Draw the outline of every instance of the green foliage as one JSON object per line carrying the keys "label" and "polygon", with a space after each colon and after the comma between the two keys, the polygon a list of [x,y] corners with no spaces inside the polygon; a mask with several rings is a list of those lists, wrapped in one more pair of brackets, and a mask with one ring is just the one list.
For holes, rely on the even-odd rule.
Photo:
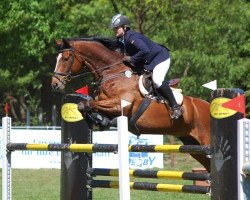
{"label": "green foliage", "polygon": [[[249,81],[250,63],[250,6],[249,1],[239,0],[212,0],[208,1],[202,0],[182,0],[176,1],[154,0],[134,0],[120,1],[97,0],[93,1],[89,0],[78,1],[74,0],[57,0],[53,1],[45,0],[41,1],[35,0],[16,0],[8,1],[4,0],[0,6],[0,35],[1,39],[0,58],[0,105],[4,105],[5,101],[16,99],[19,109],[29,107],[35,113],[39,106],[43,107],[45,112],[50,112],[51,104],[55,101],[50,90],[51,73],[54,69],[56,54],[55,44],[54,40],[63,37],[77,37],[87,35],[95,35],[113,37],[113,32],[109,28],[111,18],[116,12],[116,8],[122,13],[127,15],[130,19],[132,28],[142,32],[157,42],[168,46],[171,50],[171,68],[167,78],[182,77],[181,86],[185,94],[196,96],[209,100],[210,91],[200,86],[205,83],[217,79],[219,87],[237,87],[246,91],[248,113],[250,109],[250,85]],[[52,96],[49,99],[43,96]],[[24,101],[19,100],[24,97]]]}

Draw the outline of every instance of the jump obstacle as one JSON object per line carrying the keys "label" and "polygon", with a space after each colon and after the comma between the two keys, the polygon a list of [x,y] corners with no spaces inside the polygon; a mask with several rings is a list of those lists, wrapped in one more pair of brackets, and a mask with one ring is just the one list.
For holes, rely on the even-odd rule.
{"label": "jump obstacle", "polygon": [[[210,173],[204,173],[182,172],[175,171],[149,170],[129,170],[129,176],[144,178],[156,178],[160,179],[183,180],[190,180],[194,181],[195,180],[210,181]],[[135,190],[159,191],[170,192],[181,192],[188,193],[205,194],[209,194],[210,190],[210,187],[199,186],[191,185],[161,184],[157,183],[139,182],[130,182],[130,189]],[[116,169],[102,169],[98,168],[96,169],[90,168],[87,170],[87,174],[92,177],[93,176],[119,176],[119,171]],[[95,180],[91,180],[87,183],[93,188],[119,188],[119,182],[115,181]]]}
{"label": "jump obstacle", "polygon": [[[119,145],[107,144],[38,144],[16,143],[7,143],[6,148],[8,152],[19,150],[44,151],[59,151],[82,152],[88,153],[99,152],[117,152]],[[211,151],[209,146],[189,145],[133,145],[129,146],[127,151],[136,152],[152,152],[175,153],[194,153],[207,154]],[[131,189],[139,189],[161,191],[175,191],[193,193],[204,194],[209,193],[209,187],[204,187],[188,185],[176,185],[164,184],[142,183],[129,183]],[[156,172],[152,171],[143,171],[134,170],[133,174],[141,177],[145,176],[145,178],[150,177],[156,176],[164,178],[164,176],[170,178],[176,179],[193,180],[209,180],[209,174],[200,174],[188,172],[160,171]],[[116,188],[117,182],[97,181],[92,180],[87,183],[93,187],[101,187],[112,188]],[[125,123],[126,127],[128,125]],[[144,175],[147,173],[147,176]],[[121,165],[124,166],[124,164]]]}
{"label": "jump obstacle", "polygon": [[[166,192],[181,192],[185,193],[204,194],[209,194],[210,192],[210,187],[202,186],[189,185],[165,184],[154,183],[142,182],[129,182],[130,188],[130,189],[137,190],[157,191]],[[119,182],[117,181],[97,180],[92,180],[88,182],[90,184],[92,188],[119,188]]]}
{"label": "jump obstacle", "polygon": [[[212,133],[211,150],[209,147],[205,147],[205,151],[195,147],[195,150],[204,153],[211,152],[211,170],[212,183],[211,185],[212,199],[222,199],[242,200],[249,199],[249,174],[249,163],[250,153],[249,149],[250,145],[249,137],[250,133],[250,120],[246,119],[239,120],[237,126],[237,120],[242,118],[242,114],[236,113],[231,116],[227,116],[225,113],[218,111],[219,115],[225,115],[224,118],[219,119],[212,117]],[[11,199],[11,158],[11,151],[16,150],[48,150],[68,152],[68,151],[77,152],[81,152],[85,151],[89,152],[94,152],[107,147],[102,146],[97,147],[91,144],[81,146],[81,147],[70,144],[62,144],[58,146],[54,146],[51,144],[41,146],[37,144],[26,144],[22,143],[18,144],[6,142],[4,146],[2,142],[3,152],[3,199]],[[193,187],[182,185],[139,183],[133,182],[129,183],[128,177],[125,181],[120,180],[117,182],[92,180],[89,184],[93,187],[118,188],[123,188],[125,183],[132,189],[150,189],[157,191],[188,192],[200,191],[200,193],[208,193],[210,188],[204,187],[196,189]],[[230,99],[234,98],[237,95],[235,90],[229,89],[215,90],[212,94],[213,99],[223,97]],[[154,152],[160,149],[170,153],[179,152],[183,145],[178,145],[174,147],[167,148],[163,147],[164,145],[154,145],[148,149],[154,149]],[[9,133],[11,129],[11,119],[6,116],[3,120],[3,133]],[[117,152],[117,146],[113,146],[108,149],[112,152]],[[8,134],[2,136],[7,141],[10,139]],[[139,147],[137,152],[144,150],[147,151],[145,146],[144,148]],[[129,176],[130,173],[127,167],[127,172],[124,176]],[[124,149],[128,153],[127,145]],[[231,142],[235,139],[236,144]],[[180,173],[179,175],[174,178],[180,178]],[[129,146],[129,150],[134,149]],[[231,172],[236,172],[236,176]],[[123,186],[119,187],[119,182]],[[238,134],[236,130],[238,125]],[[120,132],[119,127],[118,123],[118,131]],[[124,161],[128,159],[120,159]],[[98,173],[94,169],[93,172]],[[122,152],[118,150],[119,154]],[[121,177],[121,171],[119,171],[120,175]],[[229,176],[230,173],[233,177]],[[103,171],[99,173],[104,173]]]}
{"label": "jump obstacle", "polygon": [[[210,173],[200,173],[190,172],[174,171],[154,170],[138,170],[140,169],[134,170],[130,169],[129,172],[130,177],[150,178],[166,179],[183,180],[194,180],[207,181],[211,179]],[[87,170],[87,174],[91,176],[118,176],[119,174],[119,170],[117,169],[97,168],[88,168]]]}
{"label": "jump obstacle", "polygon": [[[44,151],[59,151],[82,152],[87,153],[108,152],[114,152],[114,153],[118,152],[118,145],[114,144],[49,144],[15,143],[8,143],[6,147],[8,151],[21,150]],[[132,145],[128,147],[128,151],[131,152],[139,152],[172,153],[183,153],[202,154],[209,155],[210,153],[210,146],[188,145]]]}

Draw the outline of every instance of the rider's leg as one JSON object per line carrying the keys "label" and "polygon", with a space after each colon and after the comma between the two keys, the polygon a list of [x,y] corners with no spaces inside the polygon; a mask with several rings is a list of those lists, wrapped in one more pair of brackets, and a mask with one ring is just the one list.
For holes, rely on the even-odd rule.
{"label": "rider's leg", "polygon": [[182,112],[180,106],[181,105],[178,105],[172,91],[167,82],[164,82],[164,79],[167,72],[169,68],[170,64],[170,59],[167,60],[157,65],[154,69],[152,78],[155,85],[157,89],[163,97],[167,99],[169,102],[171,109],[173,112],[171,118],[176,119],[177,119],[181,116]]}
{"label": "rider's leg", "polygon": [[178,105],[172,91],[167,82],[163,82],[161,86],[158,88],[157,89],[161,94],[164,98],[168,99],[169,103],[170,106],[172,111],[173,111],[171,118],[176,119],[178,119],[182,114],[181,108],[180,105]]}

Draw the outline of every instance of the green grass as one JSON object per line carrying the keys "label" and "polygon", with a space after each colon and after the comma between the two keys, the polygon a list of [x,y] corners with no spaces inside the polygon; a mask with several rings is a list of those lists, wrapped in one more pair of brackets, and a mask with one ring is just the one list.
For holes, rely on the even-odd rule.
{"label": "green grass", "polygon": [[[15,200],[56,200],[60,199],[60,170],[56,169],[12,169],[12,199]],[[1,189],[2,187],[2,181],[1,183]],[[2,194],[2,189],[1,192]]]}
{"label": "green grass", "polygon": [[[60,170],[54,169],[25,170],[17,169],[12,169],[12,179],[13,183],[12,190],[12,199],[15,200],[60,200]],[[178,193],[164,192],[131,190],[131,200],[161,200],[166,199],[173,200],[207,200],[211,198],[207,195],[191,194]],[[165,161],[164,165],[166,170],[171,170],[190,171],[194,167],[199,167],[200,165],[193,159],[189,155],[185,155],[175,154],[175,165],[173,166],[170,165],[170,156],[165,156]],[[119,200],[119,191],[116,189],[101,189],[93,189],[93,200]],[[181,184],[192,184],[192,181],[169,180],[157,179],[153,179],[131,178],[131,181],[146,182],[166,183]],[[100,177],[100,179],[107,179],[110,177]],[[116,180],[118,178],[112,178],[112,180]]]}

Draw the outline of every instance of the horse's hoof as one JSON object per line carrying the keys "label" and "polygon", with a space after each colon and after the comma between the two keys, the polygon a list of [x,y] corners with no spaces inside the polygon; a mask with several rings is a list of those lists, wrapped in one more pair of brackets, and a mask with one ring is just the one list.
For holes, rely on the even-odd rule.
{"label": "horse's hoof", "polygon": [[114,119],[110,120],[109,124],[112,126],[117,127],[117,118],[112,118]]}
{"label": "horse's hoof", "polygon": [[79,102],[77,105],[77,109],[81,112],[85,111],[85,106],[83,102]]}
{"label": "horse's hoof", "polygon": [[81,112],[88,112],[92,110],[90,106],[88,101],[82,101],[77,104],[77,109]]}

